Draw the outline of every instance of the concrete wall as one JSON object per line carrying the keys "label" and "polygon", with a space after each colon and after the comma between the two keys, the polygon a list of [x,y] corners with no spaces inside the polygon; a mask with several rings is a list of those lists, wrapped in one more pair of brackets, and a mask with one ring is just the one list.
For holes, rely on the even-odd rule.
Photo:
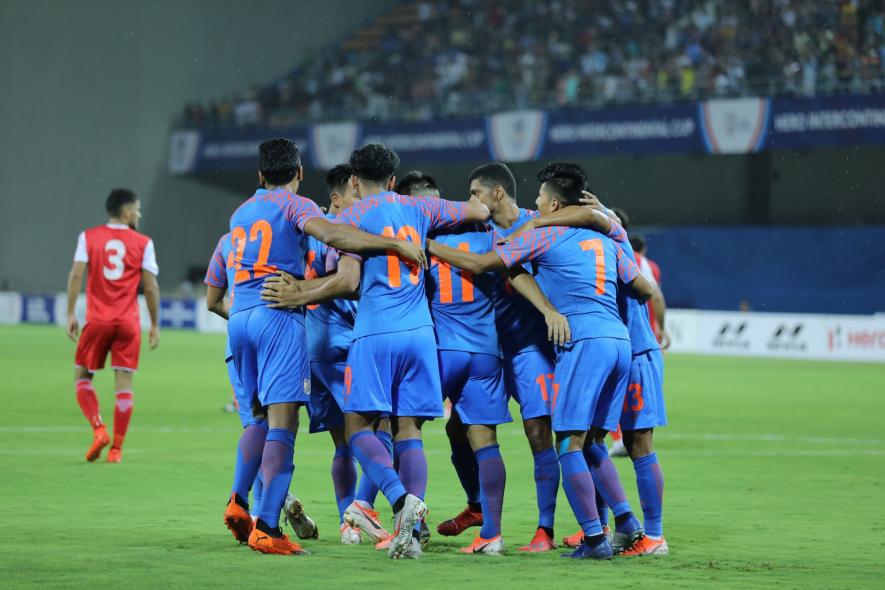
{"label": "concrete wall", "polygon": [[154,0],[150,2],[123,2],[111,0],[3,0],[0,4],[0,289],[53,290],[63,288],[79,230],[105,221],[103,204],[110,187],[130,186],[142,197],[144,214],[142,229],[156,240],[161,268],[160,283],[165,289],[180,283],[190,265],[206,263],[214,243],[242,194],[166,174],[169,126],[189,99],[219,97],[280,76],[297,63],[300,53],[339,41],[368,18],[382,12],[392,1],[327,0],[320,2],[281,0]]}

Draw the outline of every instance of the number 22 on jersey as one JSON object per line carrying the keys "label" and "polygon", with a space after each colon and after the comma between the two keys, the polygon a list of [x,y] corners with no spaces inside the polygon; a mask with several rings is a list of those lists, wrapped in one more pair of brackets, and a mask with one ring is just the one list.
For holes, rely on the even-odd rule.
{"label": "number 22 on jersey", "polygon": [[248,233],[248,241],[253,242],[260,240],[258,255],[251,271],[243,266],[242,260],[247,243],[247,232],[243,227],[237,226],[231,230],[232,250],[228,255],[227,268],[235,268],[234,283],[239,283],[255,278],[259,278],[267,275],[276,272],[276,266],[267,264],[269,254],[272,242],[273,233],[270,224],[265,220],[261,219],[252,224]]}

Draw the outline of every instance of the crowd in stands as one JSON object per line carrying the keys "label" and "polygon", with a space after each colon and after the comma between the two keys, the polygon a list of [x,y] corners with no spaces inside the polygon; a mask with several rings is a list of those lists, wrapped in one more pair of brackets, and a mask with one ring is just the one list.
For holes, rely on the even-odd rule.
{"label": "crowd in stands", "polygon": [[792,94],[809,96],[825,92],[881,92],[885,86],[885,2],[879,0],[583,0],[428,0],[397,3],[390,11],[334,49],[325,48],[308,57],[287,76],[266,86],[250,88],[239,96],[186,105],[185,124],[192,127],[269,125],[276,126],[325,120],[420,119],[452,117],[516,108],[546,108],[675,100],[714,96]]}

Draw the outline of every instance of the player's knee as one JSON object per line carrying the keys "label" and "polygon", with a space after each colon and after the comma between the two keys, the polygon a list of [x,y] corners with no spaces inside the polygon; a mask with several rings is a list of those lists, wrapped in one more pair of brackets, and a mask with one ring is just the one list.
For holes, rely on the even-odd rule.
{"label": "player's knee", "polygon": [[532,452],[540,452],[551,447],[552,437],[549,422],[543,418],[524,420],[524,427],[525,433],[530,445]]}
{"label": "player's knee", "polygon": [[411,417],[398,417],[392,422],[395,426],[395,433],[394,437],[397,441],[421,438],[421,429],[422,419]]}
{"label": "player's knee", "polygon": [[587,441],[586,433],[572,432],[558,432],[556,435],[556,446],[557,454],[560,456],[567,453],[578,451],[582,451],[586,439]]}
{"label": "player's knee", "polygon": [[623,436],[624,445],[631,459],[635,460],[648,455],[654,452],[653,441],[653,429],[644,429],[633,431],[624,431]]}
{"label": "player's knee", "polygon": [[497,444],[496,430],[493,426],[477,425],[467,427],[467,435],[471,448],[475,451],[479,449],[487,447],[491,445]]}

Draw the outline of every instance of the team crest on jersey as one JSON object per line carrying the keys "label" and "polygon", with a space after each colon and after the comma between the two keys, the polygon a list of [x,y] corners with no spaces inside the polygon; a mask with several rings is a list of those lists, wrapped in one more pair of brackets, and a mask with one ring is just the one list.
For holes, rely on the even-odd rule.
{"label": "team crest on jersey", "polygon": [[304,379],[303,382],[303,388],[304,392],[306,395],[310,395],[311,391],[311,380],[309,379]]}
{"label": "team crest on jersey", "polygon": [[739,99],[709,100],[698,104],[701,134],[707,151],[714,154],[732,154],[756,152],[762,149],[767,138],[770,120],[770,101],[766,98],[743,98]]}
{"label": "team crest on jersey", "polygon": [[497,113],[487,119],[487,128],[491,158],[497,161],[520,162],[537,159],[543,148],[547,126],[547,115],[544,111],[526,110]]}

